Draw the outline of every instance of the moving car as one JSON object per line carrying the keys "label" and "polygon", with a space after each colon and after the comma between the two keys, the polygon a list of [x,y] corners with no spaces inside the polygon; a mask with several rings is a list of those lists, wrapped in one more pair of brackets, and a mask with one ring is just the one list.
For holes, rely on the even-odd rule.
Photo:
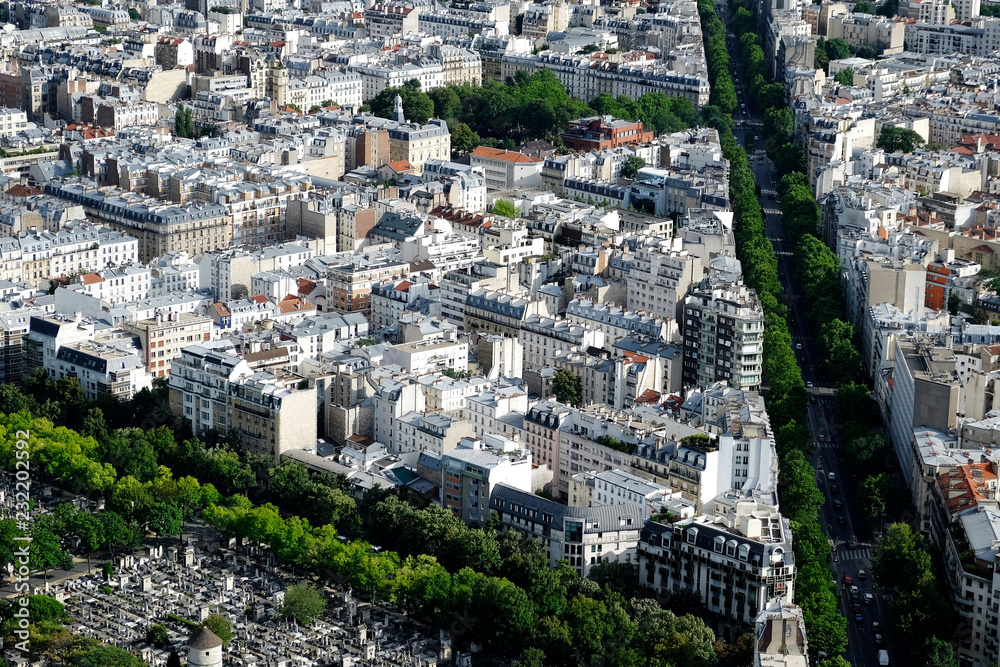
{"label": "moving car", "polygon": [[828,478],[831,482],[836,480],[836,476],[835,472],[832,471],[828,473]]}
{"label": "moving car", "polygon": [[842,583],[845,585],[849,586],[853,584],[853,580],[851,576],[847,575],[844,575],[842,579]]}
{"label": "moving car", "polygon": [[837,524],[841,526],[845,526],[847,522],[846,523],[846,518],[842,515],[838,515],[837,520]]}
{"label": "moving car", "polygon": [[874,636],[874,643],[877,645],[881,645],[884,643],[884,639],[882,634],[880,633],[875,633]]}
{"label": "moving car", "polygon": [[865,592],[864,597],[865,604],[870,605],[874,604],[874,597],[872,593],[866,593]]}
{"label": "moving car", "polygon": [[863,623],[863,619],[862,615],[859,613],[855,615],[855,619],[856,623],[861,624]]}
{"label": "moving car", "polygon": [[[839,499],[834,499],[833,504],[834,508],[839,511],[843,509],[843,503],[844,502]],[[859,578],[861,578],[860,575],[860,571],[859,574]]]}
{"label": "moving car", "polygon": [[797,343],[795,346],[796,351],[797,350],[801,350],[803,349],[803,345],[801,343]]}
{"label": "moving car", "polygon": [[840,490],[838,485],[832,485],[830,491],[831,489],[831,493],[836,494],[838,494]]}

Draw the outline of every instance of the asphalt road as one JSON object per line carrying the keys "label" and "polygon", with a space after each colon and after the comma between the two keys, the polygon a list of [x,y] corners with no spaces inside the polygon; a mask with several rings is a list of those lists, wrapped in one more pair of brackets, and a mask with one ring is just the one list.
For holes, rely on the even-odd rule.
{"label": "asphalt road", "polygon": [[[878,650],[887,649],[892,659],[893,652],[887,635],[890,599],[886,591],[877,587],[871,575],[871,559],[874,546],[872,526],[854,507],[854,481],[839,456],[839,428],[836,421],[835,389],[817,372],[819,356],[813,339],[806,327],[806,311],[795,283],[794,240],[783,238],[775,186],[777,177],[772,161],[764,154],[761,117],[754,100],[745,91],[746,76],[735,35],[728,38],[731,62],[738,67],[734,77],[741,106],[733,116],[736,123],[734,134],[741,145],[746,146],[747,137],[754,138],[756,149],[748,150],[752,170],[761,189],[760,199],[765,215],[765,228],[777,254],[779,274],[791,312],[790,331],[798,360],[811,397],[808,416],[817,445],[809,460],[817,470],[817,482],[827,501],[820,510],[820,520],[833,550],[833,566],[841,592],[841,613],[848,621],[848,646],[844,657],[855,667],[878,666]],[[861,623],[857,622],[847,586],[842,583],[845,576],[851,577],[859,589]],[[872,621],[880,623],[885,644],[876,646]],[[870,605],[864,601],[864,593],[871,593],[874,599]],[[841,509],[834,508],[835,498],[844,503]],[[858,577],[859,570],[866,573],[864,580]]]}

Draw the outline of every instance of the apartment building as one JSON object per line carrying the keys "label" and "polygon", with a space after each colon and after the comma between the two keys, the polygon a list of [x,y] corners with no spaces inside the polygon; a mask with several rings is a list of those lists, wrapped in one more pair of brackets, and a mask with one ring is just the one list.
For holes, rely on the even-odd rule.
{"label": "apartment building", "polygon": [[538,187],[542,184],[542,168],[545,162],[538,158],[528,156],[518,152],[479,146],[471,154],[471,164],[473,168],[482,168],[485,179],[487,190],[491,192],[522,188]]}
{"label": "apartment building", "polygon": [[272,456],[276,463],[280,461],[282,453],[294,449],[301,449],[303,443],[315,443],[318,431],[317,427],[318,405],[315,387],[299,387],[300,377],[292,376],[283,381],[270,373],[262,372],[229,384],[228,390],[228,406],[232,421],[226,432],[234,430],[238,433],[244,450],[255,454]]}
{"label": "apartment building", "polygon": [[567,129],[559,135],[568,147],[583,152],[610,149],[628,145],[647,143],[653,140],[654,133],[646,129],[641,121],[620,120],[609,115],[573,120],[568,123]]}
{"label": "apartment building", "polygon": [[469,349],[468,343],[446,338],[402,343],[386,348],[383,358],[384,363],[399,365],[404,371],[415,374],[433,373],[448,370],[464,374],[468,369]]}
{"label": "apartment building", "polygon": [[120,401],[129,400],[144,389],[152,390],[152,376],[147,370],[142,360],[142,354],[131,338],[119,334],[101,335],[92,340],[68,343],[59,347],[55,357],[46,361],[47,370],[54,380],[72,376],[78,380],[88,400],[95,401],[100,393],[110,394]]}
{"label": "apartment building", "polygon": [[302,447],[303,443],[315,443],[317,435],[317,400],[315,387],[299,388],[301,377],[296,376],[283,380],[268,372],[255,372],[228,342],[186,346],[174,361],[168,379],[169,403],[174,416],[189,423],[195,436],[213,428],[224,435],[235,429],[245,450],[279,459],[282,452]]}
{"label": "apartment building", "polygon": [[560,351],[584,351],[591,347],[602,348],[604,344],[604,331],[575,324],[566,319],[544,317],[532,314],[521,323],[519,337],[524,350],[524,364],[529,368],[547,367],[556,353]]}
{"label": "apartment building", "polygon": [[855,13],[831,15],[828,25],[827,39],[834,39],[839,38],[856,47],[869,47],[880,53],[896,53],[902,51],[904,43],[904,33],[905,23],[884,17]]}
{"label": "apartment building", "polygon": [[[521,428],[521,441],[531,450],[533,461],[540,466],[548,466],[551,470],[556,471],[560,469],[560,447],[559,443],[560,429],[563,421],[571,417],[572,411],[569,407],[555,401],[545,400],[534,404],[524,415]],[[553,488],[545,489],[554,494],[558,491],[557,484]]]}
{"label": "apartment building", "polygon": [[567,304],[566,317],[569,321],[591,328],[598,329],[604,333],[604,348],[610,350],[617,343],[626,338],[633,336],[647,337],[656,341],[667,342],[674,339],[678,333],[676,321],[624,309],[608,304],[600,303],[584,297],[580,297]]}
{"label": "apartment building", "polygon": [[108,307],[114,307],[134,301],[144,300],[150,297],[151,281],[151,271],[147,268],[140,265],[126,267],[121,269],[117,268],[106,269],[98,272],[84,274],[79,277],[79,292],[98,300]]}
{"label": "apartment building", "polygon": [[[607,470],[599,472],[584,472],[573,476],[569,482],[569,505],[575,507],[588,507],[612,505],[632,505],[641,509],[644,520],[657,513],[676,498],[681,499],[680,494],[662,485],[622,470]],[[693,515],[694,505],[688,501],[684,503],[686,511],[683,519]]]}
{"label": "apartment building", "polygon": [[407,35],[418,31],[418,19],[424,7],[408,7],[402,4],[386,3],[376,3],[367,9],[364,15],[366,29],[370,38],[394,37],[400,35]]}
{"label": "apartment building", "polygon": [[496,513],[504,530],[518,530],[539,540],[548,557],[551,566],[556,567],[560,561],[566,561],[580,576],[587,576],[594,565],[604,562],[637,563],[637,547],[643,520],[640,510],[632,505],[611,505],[595,507],[570,507],[536,495],[500,484],[495,488],[489,500],[490,510]]}
{"label": "apartment building", "polygon": [[253,371],[245,360],[234,351],[229,341],[206,345],[194,345],[182,347],[181,356],[171,362],[171,372],[168,378],[168,391],[170,408],[175,417],[189,422],[195,436],[209,430],[228,431],[231,425],[229,410],[229,390],[230,384],[253,375]]}
{"label": "apartment building", "polygon": [[0,383],[9,384],[16,386],[22,386],[25,366],[24,341],[30,329],[30,318],[38,312],[22,312],[6,313],[0,315]]}
{"label": "apartment building", "polygon": [[683,301],[684,381],[689,386],[706,387],[716,381],[727,381],[730,386],[754,392],[759,389],[762,381],[762,369],[764,320],[762,308],[755,292],[739,282],[726,284],[706,277]]}
{"label": "apartment building", "polygon": [[769,602],[777,598],[790,605],[794,596],[795,565],[789,523],[775,508],[750,506],[741,508],[736,516],[717,522],[716,517],[702,516],[669,524],[648,521],[643,528],[638,547],[640,582],[663,597],[684,592],[695,595],[708,610],[732,627],[752,624]]}
{"label": "apartment building", "polygon": [[117,196],[71,184],[50,184],[45,185],[45,194],[81,205],[89,217],[121,233],[138,239],[139,260],[148,262],[171,251],[184,251],[193,257],[231,245],[233,236],[231,217],[224,206],[217,204],[201,204],[173,206],[157,200],[147,199],[124,193]]}
{"label": "apartment building", "polygon": [[626,305],[629,311],[642,311],[654,316],[678,319],[683,303],[683,299],[700,270],[702,264],[697,257],[685,250],[672,250],[671,247],[680,245],[660,242],[655,245],[643,245],[635,249],[627,280],[628,287]]}
{"label": "apartment building", "polygon": [[376,255],[358,255],[346,256],[340,261],[327,267],[327,299],[328,309],[342,312],[370,314],[372,287],[387,280],[399,280],[409,272],[409,263]]}
{"label": "apartment building", "polygon": [[[408,455],[425,453],[439,459],[445,454],[458,447],[461,440],[474,437],[474,432],[468,420],[452,414],[433,412],[415,412],[405,414],[394,421],[394,445],[392,451],[404,458]],[[435,478],[431,480],[438,487],[441,483],[440,479]],[[421,457],[418,461],[426,462],[428,457]],[[434,469],[439,468],[439,462]]]}
{"label": "apartment building", "polygon": [[512,337],[519,337],[521,325],[532,315],[542,316],[548,314],[544,299],[532,299],[526,295],[521,296],[499,291],[477,289],[469,292],[465,300],[463,324],[465,333],[474,332],[500,334]]}
{"label": "apartment building", "polygon": [[27,129],[27,113],[23,110],[4,107],[0,109],[0,136],[5,137],[9,137],[17,134]]}
{"label": "apartment building", "polygon": [[550,50],[536,54],[524,53],[506,53],[502,59],[502,77],[514,77],[519,70],[530,74],[544,69],[552,71],[566,87],[569,95],[583,99],[591,99],[604,92],[616,97],[623,95],[635,99],[649,92],[660,92],[672,97],[686,97],[697,109],[708,103],[710,92],[706,63],[702,43],[681,44],[654,64],[644,64],[640,58],[633,63],[617,63],[595,60],[593,55],[560,54]]}
{"label": "apartment building", "polygon": [[213,322],[211,318],[193,313],[162,313],[155,318],[126,323],[122,328],[137,337],[147,371],[154,377],[163,377],[170,373],[171,362],[180,356],[185,347],[211,341],[213,333]]}
{"label": "apartment building", "polygon": [[74,227],[62,229],[56,232],[32,230],[16,237],[0,240],[0,244],[4,249],[4,279],[15,281],[25,280],[37,285],[44,279],[98,271],[109,268],[127,266],[139,262],[139,241],[134,237],[103,227],[81,224]]}
{"label": "apartment building", "polygon": [[475,525],[485,525],[491,509],[490,503],[494,490],[501,485],[528,494],[532,494],[532,461],[530,451],[522,447],[520,443],[497,434],[486,433],[477,438],[462,438],[457,447],[443,454],[440,463],[440,473],[441,505],[450,510],[465,523]]}

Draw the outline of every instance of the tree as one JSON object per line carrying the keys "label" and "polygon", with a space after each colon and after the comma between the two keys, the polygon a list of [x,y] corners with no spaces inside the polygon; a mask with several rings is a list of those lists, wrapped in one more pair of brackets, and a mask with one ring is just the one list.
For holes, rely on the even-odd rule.
{"label": "tree", "polygon": [[165,625],[159,623],[151,626],[147,629],[145,638],[146,642],[158,648],[164,648],[170,644],[168,631]]}
{"label": "tree", "polygon": [[30,621],[36,624],[46,622],[60,623],[69,620],[64,605],[48,595],[32,595],[28,597],[28,608]]}
{"label": "tree", "polygon": [[60,537],[55,531],[54,521],[50,515],[42,515],[33,522],[31,529],[31,536],[32,540],[29,544],[29,556],[31,567],[43,571],[46,578],[48,570],[58,568],[65,563],[68,553],[62,548]]}
{"label": "tree", "polygon": [[122,546],[128,543],[130,536],[130,529],[128,523],[117,512],[111,511],[104,511],[98,517],[102,525],[102,529],[106,544],[114,558],[116,547]]}
{"label": "tree", "polygon": [[956,291],[952,291],[949,295],[947,306],[950,315],[955,316],[957,315],[962,302],[960,297]]}
{"label": "tree", "polygon": [[512,219],[516,219],[519,217],[519,213],[514,204],[506,200],[498,199],[493,205],[491,212],[496,215]]}
{"label": "tree", "polygon": [[887,0],[876,7],[876,14],[881,16],[892,17],[897,16],[899,5],[899,0]]}
{"label": "tree", "polygon": [[854,8],[854,12],[857,13],[874,14],[874,8],[871,3],[866,0],[862,0],[856,4]]}
{"label": "tree", "polygon": [[99,408],[95,407],[88,410],[80,430],[81,435],[92,437],[99,443],[107,440],[109,435],[103,411]]}
{"label": "tree", "polygon": [[853,86],[855,72],[852,67],[847,67],[837,73],[834,77],[835,81],[846,86]]}
{"label": "tree", "polygon": [[892,478],[882,473],[877,475],[872,475],[865,478],[858,490],[858,502],[861,506],[861,509],[871,516],[877,516],[879,520],[879,529],[880,533],[882,519],[885,515],[888,504],[889,495],[893,488]]}
{"label": "tree", "polygon": [[183,524],[181,511],[177,506],[162,502],[158,502],[151,506],[147,516],[149,529],[156,533],[158,540],[166,536],[171,536],[180,535]]}
{"label": "tree", "polygon": [[844,447],[846,455],[851,463],[861,469],[867,467],[876,457],[884,452],[886,448],[886,443],[884,438],[880,432],[871,432],[866,435],[853,438],[846,443]]}
{"label": "tree", "polygon": [[588,577],[603,587],[606,586],[611,590],[627,598],[635,595],[637,582],[636,569],[631,563],[604,561],[591,567]]}
{"label": "tree", "polygon": [[451,144],[453,152],[462,155],[471,152],[481,145],[482,141],[480,135],[472,130],[466,123],[460,122],[449,123],[451,130]]}
{"label": "tree", "polygon": [[818,510],[824,501],[823,495],[816,485],[815,476],[815,471],[805,458],[801,451],[792,451],[787,454],[781,463],[779,483],[783,490],[780,496],[782,511],[788,517],[802,521],[815,520],[818,515]]}
{"label": "tree", "polygon": [[583,390],[581,377],[565,369],[560,369],[553,375],[552,390],[556,397],[556,400],[567,405],[576,406],[580,405],[583,399]]}
{"label": "tree", "polygon": [[410,123],[425,124],[434,114],[435,110],[434,103],[428,95],[420,90],[420,83],[415,79],[411,79],[402,86],[386,88],[370,101],[370,106],[374,115],[386,118],[391,118],[395,107],[395,100],[398,95],[402,100],[402,105],[405,118]]}
{"label": "tree", "polygon": [[326,600],[318,590],[306,583],[294,585],[287,589],[280,610],[280,615],[287,620],[294,620],[304,626],[310,625],[312,621],[322,615],[326,608]]}
{"label": "tree", "polygon": [[915,533],[907,523],[893,523],[886,529],[885,534],[876,547],[872,565],[872,569],[880,584],[889,588],[899,589],[912,584],[922,573],[930,571],[931,565],[930,556],[923,547],[923,538],[919,533]]}
{"label": "tree", "polygon": [[145,667],[146,663],[128,651],[114,646],[98,645],[78,654],[73,663],[75,667]]}
{"label": "tree", "polygon": [[791,143],[786,143],[780,148],[775,156],[774,161],[775,167],[779,175],[783,176],[792,172],[804,172],[806,167],[806,162],[805,155],[801,148]]}
{"label": "tree", "polygon": [[141,15],[136,8],[129,8],[128,12],[129,16],[132,21],[137,21],[141,20]]}
{"label": "tree", "polygon": [[224,644],[228,645],[232,638],[232,625],[227,617],[218,613],[211,613],[201,625],[211,631],[222,640]]}
{"label": "tree", "polygon": [[877,147],[889,153],[899,152],[908,153],[912,152],[916,147],[925,143],[924,139],[916,132],[906,128],[891,126],[884,126],[879,135],[877,142]]}
{"label": "tree", "polygon": [[646,166],[646,162],[645,159],[637,155],[631,155],[626,160],[621,169],[621,177],[631,179],[637,178],[636,177],[638,170]]}
{"label": "tree", "polygon": [[927,639],[925,646],[925,652],[927,656],[926,667],[959,667],[959,662],[952,644],[933,636]]}
{"label": "tree", "polygon": [[194,136],[193,123],[193,112],[185,107],[183,104],[179,104],[175,116],[175,133],[178,137],[185,138],[190,138]]}
{"label": "tree", "polygon": [[850,663],[846,659],[841,656],[835,656],[823,659],[819,663],[819,667],[852,667]]}
{"label": "tree", "polygon": [[80,548],[87,552],[88,562],[88,572],[90,571],[92,554],[97,549],[105,542],[104,527],[100,520],[88,511],[80,511],[75,514],[70,522],[69,531],[78,538]]}
{"label": "tree", "polygon": [[836,38],[834,39],[826,40],[825,45],[826,52],[830,60],[840,60],[850,57],[852,52],[850,45],[844,40],[840,38]]}

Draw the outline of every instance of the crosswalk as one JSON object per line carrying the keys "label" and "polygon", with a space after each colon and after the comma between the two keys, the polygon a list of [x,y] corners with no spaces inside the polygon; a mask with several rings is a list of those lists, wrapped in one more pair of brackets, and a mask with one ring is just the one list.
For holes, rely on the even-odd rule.
{"label": "crosswalk", "polygon": [[837,555],[840,562],[849,561],[863,561],[870,567],[874,549],[870,547],[858,547],[853,550],[849,549],[845,546],[841,546],[837,548]]}

